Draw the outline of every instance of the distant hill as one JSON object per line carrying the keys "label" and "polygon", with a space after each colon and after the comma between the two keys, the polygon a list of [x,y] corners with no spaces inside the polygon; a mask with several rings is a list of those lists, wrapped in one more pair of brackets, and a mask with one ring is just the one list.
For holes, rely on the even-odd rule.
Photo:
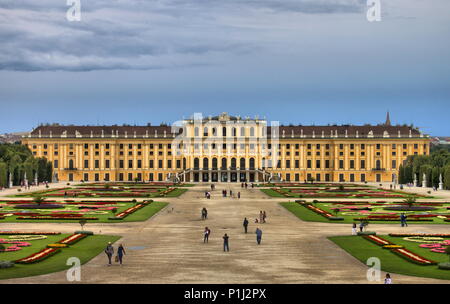
{"label": "distant hill", "polygon": [[30,132],[16,132],[14,133],[10,133],[0,134],[0,143],[13,143],[21,141],[23,135],[26,135]]}

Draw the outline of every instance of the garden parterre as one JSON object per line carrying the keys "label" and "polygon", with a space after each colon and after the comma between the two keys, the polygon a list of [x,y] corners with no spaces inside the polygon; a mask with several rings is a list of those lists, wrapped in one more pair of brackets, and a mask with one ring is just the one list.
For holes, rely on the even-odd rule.
{"label": "garden parterre", "polygon": [[362,185],[343,184],[339,185],[331,184],[293,184],[295,185],[289,184],[272,184],[275,186],[265,189],[260,189],[262,191],[270,196],[278,197],[297,198],[338,198],[345,199],[349,198],[358,199],[372,199],[376,198],[383,199],[400,199],[412,196],[419,198],[431,198],[431,196],[426,196],[408,193],[396,190],[389,190]]}
{"label": "garden parterre", "polygon": [[[14,261],[14,266],[0,270],[0,279],[38,275],[59,271],[69,268],[71,266],[66,264],[67,259],[71,257],[79,257],[81,264],[85,263],[103,251],[108,242],[115,242],[119,237],[115,236],[99,235],[94,235],[77,232],[73,234],[63,234],[59,233],[7,231],[1,231],[0,234],[2,244],[11,240],[20,240],[20,242],[27,243],[18,250],[7,250],[0,252],[0,261]],[[11,243],[6,243],[5,247],[12,247]]]}
{"label": "garden parterre", "polygon": [[15,222],[77,222],[81,220],[100,222],[114,222],[115,220],[136,221],[141,221],[149,218],[167,205],[167,203],[155,202],[151,200],[140,202],[134,201],[73,201],[68,200],[64,201],[46,201],[39,204],[28,201],[0,201],[0,221]]}
{"label": "garden parterre", "polygon": [[[311,202],[298,201],[289,203],[282,203],[283,206],[303,220],[310,221],[337,221],[343,223],[348,223],[365,221],[371,223],[396,223],[400,224],[400,216],[403,212],[407,217],[407,223],[418,223],[443,224],[450,223],[450,202],[416,202],[411,208],[406,202],[367,201],[363,202],[359,201],[317,201]],[[311,212],[321,215],[320,217],[312,216]]]}
{"label": "garden parterre", "polygon": [[175,186],[176,185],[172,183],[95,183],[93,184],[81,184],[69,187],[43,190],[29,193],[18,194],[14,197],[30,197],[39,196],[49,198],[65,198],[69,197],[78,198],[99,198],[103,197],[108,198],[117,198],[121,197],[125,198],[130,197],[142,198],[165,197],[175,197],[180,195],[187,190],[182,187],[188,187],[189,185],[180,184]]}
{"label": "garden parterre", "polygon": [[344,236],[332,237],[328,238],[365,264],[368,258],[373,257],[380,258],[382,270],[387,272],[394,273],[417,276],[445,279],[450,279],[450,271],[441,269],[436,264],[448,262],[449,257],[445,253],[445,249],[450,246],[450,234],[416,234],[412,233],[408,234],[397,234],[393,233],[388,235]]}

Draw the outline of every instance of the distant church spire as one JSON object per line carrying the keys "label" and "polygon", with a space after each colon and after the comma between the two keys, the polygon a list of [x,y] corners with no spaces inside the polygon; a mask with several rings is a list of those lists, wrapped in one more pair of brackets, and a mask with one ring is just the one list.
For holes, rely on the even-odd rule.
{"label": "distant church spire", "polygon": [[387,126],[391,126],[390,114],[389,111],[387,113],[385,125]]}

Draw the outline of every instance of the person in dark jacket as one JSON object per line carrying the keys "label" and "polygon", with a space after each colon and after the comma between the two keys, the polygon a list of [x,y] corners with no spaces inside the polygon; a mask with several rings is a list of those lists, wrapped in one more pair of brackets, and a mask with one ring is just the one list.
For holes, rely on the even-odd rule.
{"label": "person in dark jacket", "polygon": [[260,245],[262,238],[262,230],[258,228],[257,228],[255,232],[256,234],[257,244]]}
{"label": "person in dark jacket", "polygon": [[247,219],[248,218],[244,218],[243,226],[244,226],[245,233],[247,233],[248,226],[249,222]]}
{"label": "person in dark jacket", "polygon": [[229,236],[225,233],[223,237],[224,242],[223,245],[224,249],[224,253],[226,250],[228,253],[229,249]]}
{"label": "person in dark jacket", "polygon": [[122,244],[120,244],[117,251],[117,254],[120,265],[122,265],[123,257],[126,253],[125,254],[125,250]]}

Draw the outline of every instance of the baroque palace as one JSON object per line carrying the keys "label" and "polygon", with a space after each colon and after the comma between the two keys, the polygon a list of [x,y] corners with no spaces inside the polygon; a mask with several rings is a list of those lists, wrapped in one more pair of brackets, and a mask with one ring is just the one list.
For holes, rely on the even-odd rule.
{"label": "baroque palace", "polygon": [[167,181],[198,182],[245,182],[281,181],[300,182],[308,181],[353,182],[396,182],[399,167],[409,155],[428,155],[430,148],[430,138],[415,128],[404,126],[392,126],[388,114],[385,124],[357,126],[352,125],[306,126],[280,126],[272,122],[269,127],[267,120],[235,117],[223,112],[220,116],[203,118],[197,114],[192,118],[180,121],[173,126],[66,126],[57,125],[40,126],[22,138],[22,143],[28,146],[36,157],[44,157],[53,162],[54,178],[61,181]]}

